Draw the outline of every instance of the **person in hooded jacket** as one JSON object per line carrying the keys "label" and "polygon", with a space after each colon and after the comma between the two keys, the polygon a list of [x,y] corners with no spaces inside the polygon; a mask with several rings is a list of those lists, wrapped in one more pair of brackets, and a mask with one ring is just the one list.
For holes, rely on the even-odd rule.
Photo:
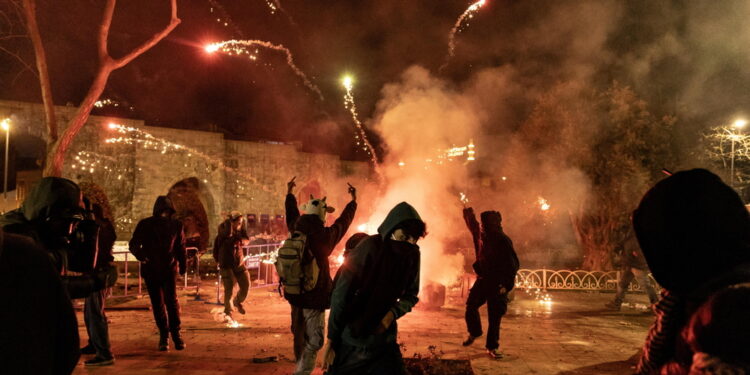
{"label": "person in hooded jacket", "polygon": [[[653,276],[663,288],[659,301],[654,307],[656,320],[650,330],[637,369],[637,374],[687,374],[692,366],[697,347],[691,345],[687,337],[681,334],[700,307],[714,296],[739,284],[750,282],[750,215],[736,192],[713,173],[701,168],[677,173],[659,182],[645,194],[633,215],[633,225],[639,243]],[[747,304],[732,306],[743,311],[734,312],[748,317]],[[714,340],[729,340],[727,334],[719,334]]]}
{"label": "person in hooded jacket", "polygon": [[641,251],[634,233],[631,229],[627,235],[622,247],[622,263],[620,271],[620,278],[618,281],[616,294],[613,300],[605,304],[605,307],[612,310],[619,311],[624,300],[627,288],[634,278],[638,280],[638,284],[647,294],[651,305],[655,304],[658,300],[657,294],[648,276],[648,267]]}
{"label": "person in hooded jacket", "polygon": [[469,335],[462,345],[469,346],[483,333],[478,309],[487,302],[488,316],[488,329],[485,346],[489,355],[494,359],[500,359],[504,356],[499,350],[499,343],[500,327],[502,316],[507,312],[508,294],[514,287],[516,273],[519,268],[519,262],[511,240],[502,230],[502,215],[497,211],[485,211],[481,213],[481,229],[472,207],[466,207],[463,211],[464,220],[472,236],[476,255],[476,262],[472,265],[478,277],[470,290],[466,305],[465,319]]}
{"label": "person in hooded jacket", "polygon": [[404,201],[392,209],[378,229],[378,234],[366,237],[351,251],[342,267],[332,295],[331,311],[329,316],[328,339],[323,366],[328,368],[328,373],[337,375],[346,374],[383,374],[393,375],[406,373],[397,340],[398,330],[396,321],[412,310],[419,300],[420,251],[417,241],[426,235],[426,226],[415,209]]}
{"label": "person in hooded jacket", "polygon": [[[214,249],[213,256],[219,267],[224,289],[224,297],[225,315],[231,317],[233,305],[241,314],[245,314],[243,303],[246,299],[249,287],[249,274],[242,261],[246,254],[243,246],[248,244],[249,240],[243,215],[238,211],[232,211],[229,218],[220,224],[216,238],[214,242]],[[232,301],[233,287],[236,282],[239,287],[237,295]]]}
{"label": "person in hooded jacket", "polygon": [[333,212],[334,209],[326,204],[326,198],[320,199],[313,199],[304,206],[305,214],[301,216],[297,205],[297,201],[292,192],[296,185],[294,177],[288,184],[288,192],[285,203],[287,226],[290,232],[300,231],[307,236],[306,245],[310,250],[319,269],[319,273],[316,284],[312,290],[298,295],[284,294],[291,306],[291,329],[294,336],[294,350],[296,362],[295,375],[310,374],[314,368],[318,351],[322,348],[324,339],[325,321],[325,310],[330,308],[332,282],[328,258],[338,243],[347,231],[354,218],[357,206],[356,199],[356,189],[350,185],[348,191],[351,196],[351,200],[340,215],[329,228],[325,226],[325,218],[327,213]]}
{"label": "person in hooded jacket", "polygon": [[160,334],[158,350],[163,351],[168,350],[168,339],[171,334],[176,350],[182,350],[186,346],[181,337],[180,331],[181,325],[179,304],[176,293],[176,273],[185,274],[186,270],[186,259],[182,223],[172,217],[175,211],[170,199],[166,196],[159,196],[155,202],[152,216],[141,220],[136,226],[129,244],[129,249],[141,263],[141,275],[145,281],[151,301],[154,318]]}
{"label": "person in hooded jacket", "polygon": [[[0,350],[4,369],[22,368],[30,371],[11,371],[11,373],[65,374],[71,373],[80,356],[77,323],[70,299],[85,297],[104,288],[112,277],[116,278],[116,268],[108,266],[95,267],[96,252],[89,246],[78,246],[71,239],[82,232],[76,232],[76,227],[83,219],[82,194],[78,185],[67,179],[55,177],[44,177],[33,187],[19,209],[11,211],[0,217],[0,225],[5,233],[17,234],[23,237],[8,235],[3,243],[3,264],[17,264],[10,270],[0,268],[0,275],[14,281],[10,284],[0,283],[3,289],[10,288],[3,296],[8,297],[9,306],[0,310],[4,314],[9,313],[12,318],[1,320],[8,323],[3,329],[11,332],[2,332]],[[82,274],[73,276],[66,274],[72,270]],[[86,237],[84,242],[91,243],[91,237]],[[4,342],[14,338],[18,340]]]}
{"label": "person in hooded jacket", "polygon": [[[84,319],[87,332],[89,336],[88,345],[80,349],[82,354],[95,354],[95,357],[85,362],[86,366],[105,366],[114,364],[114,357],[111,351],[107,318],[105,312],[106,289],[92,292],[84,301]],[[96,268],[114,267],[113,247],[116,240],[116,233],[113,225],[105,216],[100,204],[91,204],[91,215],[97,229],[97,239],[96,248],[97,252],[96,263]],[[114,285],[117,280],[109,280],[107,287]]]}
{"label": "person in hooded jacket", "polygon": [[41,248],[28,237],[6,233],[0,229],[0,293],[3,297],[3,304],[0,310],[0,356],[1,372],[5,374],[31,374],[48,375],[71,374],[75,368],[80,357],[77,319],[67,292],[60,278],[59,271],[52,261],[47,251]]}

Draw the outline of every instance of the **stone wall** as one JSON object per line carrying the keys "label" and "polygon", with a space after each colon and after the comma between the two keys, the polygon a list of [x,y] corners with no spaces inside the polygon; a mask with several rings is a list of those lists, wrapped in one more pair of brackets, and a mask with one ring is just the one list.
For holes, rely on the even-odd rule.
{"label": "stone wall", "polygon": [[[371,176],[371,170],[366,162],[343,161],[337,155],[317,154],[299,152],[294,145],[275,142],[251,142],[227,140],[219,133],[147,126],[142,120],[91,116],[88,123],[77,137],[68,153],[63,175],[77,182],[90,182],[98,185],[107,193],[117,225],[119,239],[128,239],[137,220],[151,215],[153,202],[158,195],[166,195],[174,184],[184,179],[195,178],[200,182],[198,194],[207,214],[212,237],[221,219],[222,212],[237,210],[246,213],[282,215],[286,182],[295,175],[299,189],[306,192],[317,192],[331,196],[329,200],[341,207],[347,198],[345,181],[363,185]],[[43,108],[40,104],[0,101],[0,115],[14,116],[14,130],[38,137],[45,135]],[[58,107],[61,128],[75,111],[74,107]],[[143,131],[121,135],[109,127],[111,122]],[[130,141],[113,143],[106,140],[121,137]],[[146,132],[154,138],[144,138]]]}

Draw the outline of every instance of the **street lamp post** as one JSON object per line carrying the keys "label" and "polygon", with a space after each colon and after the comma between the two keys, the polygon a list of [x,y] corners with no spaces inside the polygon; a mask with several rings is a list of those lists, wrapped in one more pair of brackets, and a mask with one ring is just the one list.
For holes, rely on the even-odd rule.
{"label": "street lamp post", "polygon": [[10,120],[11,119],[7,118],[1,121],[0,120],[0,125],[6,133],[5,151],[4,168],[4,172],[3,195],[4,203],[7,203],[8,178],[9,152],[9,144],[10,124]]}
{"label": "street lamp post", "polygon": [[[730,186],[734,189],[734,170],[735,148],[735,144],[738,134],[734,133],[736,134],[732,134],[731,152],[730,173]],[[743,128],[747,124],[747,120],[739,119],[733,123],[733,127],[738,130]]]}

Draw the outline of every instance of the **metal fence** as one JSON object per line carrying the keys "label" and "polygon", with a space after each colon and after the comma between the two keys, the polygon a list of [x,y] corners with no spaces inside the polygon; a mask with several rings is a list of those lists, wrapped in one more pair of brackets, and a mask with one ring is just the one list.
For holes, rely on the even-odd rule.
{"label": "metal fence", "polygon": [[[553,270],[552,269],[520,269],[517,274],[515,279],[516,287],[525,288],[537,288],[547,290],[576,290],[599,291],[614,291],[617,287],[617,282],[620,277],[620,271],[596,271],[574,270]],[[643,287],[641,287],[634,278],[627,290],[635,292],[644,292]],[[649,278],[654,285],[658,285],[650,274]]]}
{"label": "metal fence", "polygon": [[[251,284],[251,288],[257,288],[277,284],[277,279],[273,263],[276,251],[281,243],[264,244],[243,246],[248,256],[244,265],[250,271],[255,270],[256,276]],[[112,251],[116,262],[123,262],[123,273],[120,274],[116,285],[108,297],[121,297],[144,294],[143,280],[140,276],[141,264],[128,250]],[[188,268],[180,286],[186,289],[196,288],[196,296],[202,286],[200,256],[195,250],[195,256],[188,259]],[[216,289],[217,299],[220,294],[221,282],[221,275],[217,271]],[[129,290],[137,284],[137,293]],[[137,271],[135,277],[130,275],[131,271]],[[203,273],[207,272],[204,265]]]}

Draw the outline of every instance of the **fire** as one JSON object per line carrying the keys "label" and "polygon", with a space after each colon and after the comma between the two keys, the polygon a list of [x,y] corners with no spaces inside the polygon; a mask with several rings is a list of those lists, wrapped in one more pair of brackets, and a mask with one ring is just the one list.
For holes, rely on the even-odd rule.
{"label": "fire", "polygon": [[551,207],[547,200],[540,196],[540,198],[539,196],[537,202],[539,205],[541,210],[544,211],[548,211],[550,208]]}

